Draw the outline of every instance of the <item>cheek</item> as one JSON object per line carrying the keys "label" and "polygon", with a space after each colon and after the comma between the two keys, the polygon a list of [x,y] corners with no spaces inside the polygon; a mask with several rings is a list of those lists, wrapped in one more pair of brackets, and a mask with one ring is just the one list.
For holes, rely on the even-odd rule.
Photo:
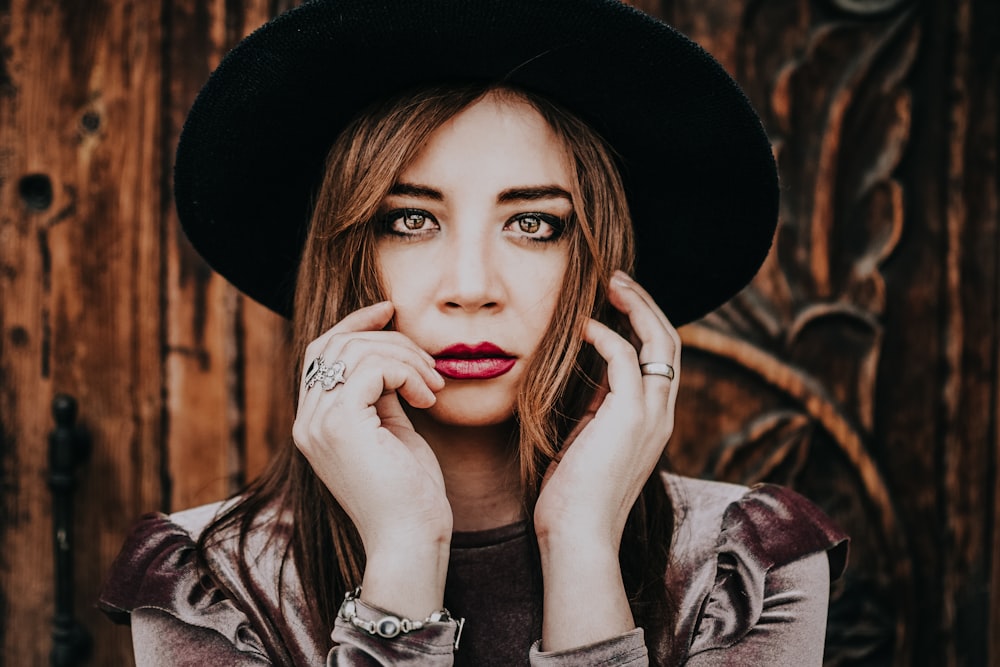
{"label": "cheek", "polygon": [[376,263],[386,297],[394,302],[399,301],[408,301],[416,290],[417,280],[424,272],[420,271],[419,263],[413,261],[407,253],[394,252],[390,249],[386,250],[377,245],[376,254]]}
{"label": "cheek", "polygon": [[536,341],[540,341],[551,326],[561,295],[565,290],[566,277],[569,261],[567,256],[561,255],[559,261],[543,263],[521,273],[517,284],[523,285],[525,290],[523,297],[525,319],[529,321],[536,334]]}
{"label": "cheek", "polygon": [[562,250],[548,261],[540,263],[536,270],[536,277],[533,284],[548,286],[544,291],[544,298],[549,308],[553,309],[561,294],[567,288],[567,273],[570,261],[568,250]]}
{"label": "cheek", "polygon": [[411,263],[405,253],[393,254],[388,252],[384,257],[380,257],[378,263],[385,297],[394,304],[393,329],[408,336],[419,338],[419,333],[422,328],[426,329],[426,319],[429,313],[435,312],[433,290],[430,286],[430,276],[425,263]]}

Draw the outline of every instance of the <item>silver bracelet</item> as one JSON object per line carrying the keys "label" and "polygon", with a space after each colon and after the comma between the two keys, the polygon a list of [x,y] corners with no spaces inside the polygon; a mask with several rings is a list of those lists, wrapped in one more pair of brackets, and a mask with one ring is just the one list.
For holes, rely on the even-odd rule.
{"label": "silver bracelet", "polygon": [[357,608],[356,601],[360,599],[361,587],[347,592],[338,612],[338,617],[371,635],[389,639],[424,628],[427,624],[440,622],[445,623],[454,621],[458,624],[454,646],[457,650],[462,630],[464,626],[464,618],[455,619],[448,610],[443,608],[432,613],[424,620],[413,620],[389,614],[383,616],[374,620],[364,620],[357,615]]}

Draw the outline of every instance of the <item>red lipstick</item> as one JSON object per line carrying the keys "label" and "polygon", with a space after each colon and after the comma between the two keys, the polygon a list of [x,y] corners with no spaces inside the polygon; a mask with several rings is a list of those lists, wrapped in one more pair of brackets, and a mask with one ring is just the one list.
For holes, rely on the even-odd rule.
{"label": "red lipstick", "polygon": [[489,342],[482,342],[474,345],[456,344],[443,349],[433,355],[436,361],[435,368],[444,377],[455,379],[490,379],[507,373],[516,364],[516,358],[506,352],[501,348]]}

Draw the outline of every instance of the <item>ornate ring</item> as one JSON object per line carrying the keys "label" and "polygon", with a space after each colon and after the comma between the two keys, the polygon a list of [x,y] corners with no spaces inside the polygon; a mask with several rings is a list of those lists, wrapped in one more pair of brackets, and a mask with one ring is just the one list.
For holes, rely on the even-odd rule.
{"label": "ornate ring", "polygon": [[307,389],[310,389],[318,383],[327,391],[332,390],[337,384],[341,384],[345,382],[345,378],[346,364],[340,360],[335,361],[332,365],[327,365],[322,355],[312,361],[307,370],[304,382]]}
{"label": "ornate ring", "polygon": [[673,380],[676,375],[672,366],[666,363],[660,362],[649,362],[640,364],[640,373],[643,375],[659,375],[665,377],[670,380]]}

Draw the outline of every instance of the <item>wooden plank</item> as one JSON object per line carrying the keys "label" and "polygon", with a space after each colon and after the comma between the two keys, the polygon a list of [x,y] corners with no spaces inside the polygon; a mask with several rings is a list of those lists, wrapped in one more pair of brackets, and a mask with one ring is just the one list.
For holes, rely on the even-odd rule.
{"label": "wooden plank", "polygon": [[[966,0],[951,9],[954,53],[949,95],[951,102],[947,141],[947,284],[946,376],[941,388],[946,421],[943,439],[946,554],[941,628],[947,632],[945,665],[987,665],[989,634],[997,625],[990,625],[990,577],[993,523],[987,510],[993,503],[996,472],[996,413],[992,412],[997,392],[998,339],[997,328],[1000,318],[997,266],[998,223],[996,197],[997,159],[997,121],[996,78],[982,75],[992,63],[994,75],[998,61],[995,52],[978,62],[975,57],[990,54],[987,45],[999,35],[997,24],[984,23],[980,14],[985,4]],[[985,11],[998,19],[997,11]]]}
{"label": "wooden plank", "polygon": [[[965,388],[962,375],[966,313],[962,306],[961,292],[963,239],[969,221],[962,190],[965,184],[965,153],[968,136],[968,95],[966,74],[971,14],[970,1],[962,0],[955,9],[950,27],[956,44],[952,56],[952,75],[949,88],[954,101],[950,107],[946,193],[945,284],[944,296],[946,311],[943,357],[946,367],[941,389],[941,402],[944,413],[944,427],[942,447],[944,496],[947,544],[943,576],[943,595],[940,622],[942,628],[953,628],[958,619],[957,596],[965,568],[963,552],[975,547],[968,542],[977,538],[962,519],[962,511],[968,507],[970,489],[965,484],[966,445],[959,423]],[[951,632],[943,642],[944,660],[941,664],[953,667],[960,665],[955,635]]]}
{"label": "wooden plank", "polygon": [[[159,355],[160,178],[162,173],[159,148],[160,20],[158,3],[124,2],[110,3],[9,3],[7,79],[2,99],[3,199],[3,264],[5,271],[4,335],[17,343],[22,352],[4,358],[4,424],[14,435],[3,445],[15,484],[7,488],[3,580],[5,595],[3,656],[5,664],[45,664],[49,653],[53,596],[50,500],[44,477],[47,467],[45,437],[52,424],[48,406],[53,394],[64,391],[79,399],[81,423],[92,435],[94,451],[91,461],[80,470],[75,509],[76,613],[95,637],[94,664],[122,664],[129,660],[128,644],[115,639],[122,635],[92,609],[97,592],[127,526],[137,513],[159,503],[161,365]],[[42,176],[25,182],[29,174],[42,174],[51,184],[53,201],[26,207],[18,183],[44,184]]]}
{"label": "wooden plank", "polygon": [[[1000,664],[1000,562],[1000,392],[1000,192],[997,187],[1000,176],[1000,52],[996,46],[1000,38],[1000,3],[978,0],[972,6],[968,69],[964,74],[971,89],[968,112],[970,136],[965,157],[970,219],[967,236],[964,240],[963,303],[970,324],[967,342],[968,356],[963,369],[968,379],[972,395],[966,403],[962,419],[968,419],[964,437],[981,453],[981,460],[971,460],[968,465],[983,467],[982,505],[969,508],[974,514],[966,520],[978,520],[973,529],[980,532],[984,552],[977,560],[965,585],[964,598],[974,600],[956,626],[957,642],[973,649],[960,655],[962,665]],[[974,652],[978,646],[986,655]]]}
{"label": "wooden plank", "polygon": [[4,602],[3,657],[4,664],[28,664],[35,659],[31,644],[48,645],[45,635],[53,603],[51,529],[47,523],[49,498],[43,479],[47,467],[45,441],[49,420],[45,405],[52,392],[50,378],[51,320],[50,309],[52,260],[48,239],[48,224],[53,212],[67,205],[67,199],[54,171],[60,160],[55,142],[29,146],[25,136],[50,136],[60,124],[47,94],[58,85],[56,72],[41,72],[44,58],[34,57],[23,45],[40,46],[46,34],[59,34],[58,26],[38,16],[21,4],[13,3],[5,22],[3,49],[10,52],[3,74],[3,95],[0,99],[0,141],[5,156],[0,165],[2,216],[0,222],[3,292],[3,377],[2,428],[3,498],[0,561]]}
{"label": "wooden plank", "polygon": [[[184,240],[172,208],[167,220],[173,242],[169,250],[167,292],[170,328],[168,348],[168,395],[171,510],[216,500],[238,490],[245,482],[259,474],[278,447],[289,444],[292,405],[289,397],[290,373],[294,367],[286,322],[239,294],[205,265]],[[188,108],[210,71],[233,44],[270,18],[272,8],[267,0],[245,0],[238,2],[179,0],[172,4],[170,24],[172,37],[168,145],[172,152]]]}
{"label": "wooden plank", "polygon": [[[241,403],[234,394],[239,375],[236,333],[240,303],[234,290],[208,268],[184,238],[172,203],[167,213],[167,254],[166,297],[168,322],[166,372],[168,472],[171,485],[168,506],[172,511],[220,499],[232,492],[240,479],[241,444],[239,440]],[[169,4],[168,18],[171,34],[166,62],[170,75],[166,114],[168,123],[165,147],[171,160],[184,119],[194,97],[226,50],[226,3],[216,0],[175,0]]]}
{"label": "wooden plank", "polygon": [[290,323],[255,303],[247,299],[243,310],[244,360],[244,382],[245,402],[246,480],[250,481],[261,473],[279,448],[292,446],[290,432],[294,416],[297,355],[291,346]]}
{"label": "wooden plank", "polygon": [[[910,74],[922,42],[914,10],[899,3],[875,15],[864,6],[841,1],[842,11],[830,11],[830,3],[744,3],[722,0],[705,3],[681,0],[671,3],[670,19],[720,59],[753,99],[772,140],[782,180],[780,226],[771,255],[751,289],[703,323],[681,330],[686,349],[677,431],[670,450],[682,471],[749,483],[763,479],[788,484],[823,504],[854,538],[852,567],[834,592],[827,656],[832,662],[870,661],[874,664],[910,664],[916,612],[914,566],[934,565],[909,545],[908,517],[897,509],[899,474],[909,475],[917,491],[913,496],[931,522],[938,517],[934,486],[912,480],[915,459],[925,481],[935,474],[935,431],[913,423],[914,413],[933,419],[939,396],[935,387],[892,382],[898,370],[917,374],[910,361],[934,348],[938,319],[934,308],[909,312],[911,283],[895,282],[889,257],[932,259],[915,263],[918,289],[937,290],[939,257],[919,219],[906,217],[905,201],[910,185],[898,172],[913,137]],[[884,439],[883,422],[895,412],[908,419],[900,433],[917,436],[904,459],[892,457]],[[907,316],[926,325],[900,349],[900,338],[910,337]],[[924,532],[921,546],[936,549],[935,535]],[[929,405],[927,412],[907,409],[911,401]]]}
{"label": "wooden plank", "polygon": [[989,509],[996,502],[998,437],[997,397],[1000,391],[1000,207],[998,203],[998,124],[1000,120],[1000,54],[995,47],[1000,35],[1000,7],[995,3],[971,0],[968,9],[956,12],[956,22],[968,20],[967,31],[956,38],[956,50],[962,49],[953,77],[964,82],[957,87],[965,94],[952,97],[956,113],[964,113],[965,138],[960,150],[956,142],[953,157],[962,162],[962,179],[950,179],[949,212],[965,213],[965,225],[956,231],[962,251],[957,265],[964,334],[961,347],[961,393],[953,429],[961,446],[955,452],[958,469],[954,487],[949,485],[950,510],[949,527],[963,539],[955,541],[949,594],[956,614],[953,629],[956,665],[996,664],[989,659],[1000,617],[995,596],[994,542],[997,530],[996,516]]}

